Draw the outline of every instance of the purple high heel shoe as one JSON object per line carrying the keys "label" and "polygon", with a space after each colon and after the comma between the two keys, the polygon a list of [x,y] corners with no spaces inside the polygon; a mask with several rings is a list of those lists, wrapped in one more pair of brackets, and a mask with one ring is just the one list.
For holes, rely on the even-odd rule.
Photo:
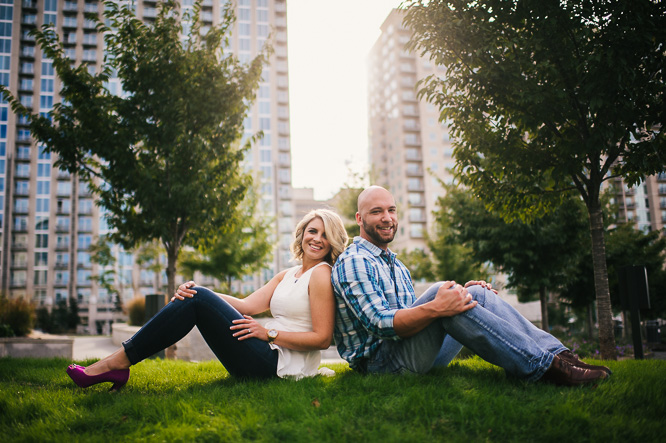
{"label": "purple high heel shoe", "polygon": [[92,376],[85,374],[85,367],[73,364],[67,368],[66,372],[70,377],[79,387],[84,388],[100,383],[107,382],[112,382],[113,384],[109,391],[117,391],[125,385],[129,378],[130,369],[113,370],[100,374]]}

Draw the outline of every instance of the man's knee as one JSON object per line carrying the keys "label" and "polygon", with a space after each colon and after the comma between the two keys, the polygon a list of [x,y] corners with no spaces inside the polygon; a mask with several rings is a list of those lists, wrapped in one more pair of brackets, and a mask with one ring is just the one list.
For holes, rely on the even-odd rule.
{"label": "man's knee", "polygon": [[491,291],[479,285],[473,285],[467,288],[468,293],[472,295],[473,299],[483,306],[485,303],[487,298],[495,296],[494,292]]}

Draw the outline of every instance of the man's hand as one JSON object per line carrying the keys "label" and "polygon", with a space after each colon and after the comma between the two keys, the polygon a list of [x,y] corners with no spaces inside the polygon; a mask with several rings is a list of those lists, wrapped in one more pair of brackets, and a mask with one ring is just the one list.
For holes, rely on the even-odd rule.
{"label": "man's hand", "polygon": [[439,288],[433,300],[423,304],[408,308],[396,310],[393,327],[398,336],[404,338],[412,336],[421,331],[438,318],[454,316],[474,308],[479,303],[472,299],[472,295],[468,293],[466,289],[452,281],[445,281]]}
{"label": "man's hand", "polygon": [[445,281],[440,287],[433,301],[433,306],[442,317],[447,317],[459,314],[475,307],[478,303],[472,299],[472,295],[468,293],[465,287],[455,283],[455,281]]}

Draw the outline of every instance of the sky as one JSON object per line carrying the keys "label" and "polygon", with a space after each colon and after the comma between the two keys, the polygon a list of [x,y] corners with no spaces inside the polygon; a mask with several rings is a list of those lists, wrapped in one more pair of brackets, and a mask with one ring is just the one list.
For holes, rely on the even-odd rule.
{"label": "sky", "polygon": [[287,0],[287,16],[292,166],[292,183],[295,188],[313,188],[315,199],[322,200],[330,198],[349,181],[350,171],[364,173],[368,171],[367,57],[371,48],[381,34],[380,27],[393,8],[397,8],[403,0]]}

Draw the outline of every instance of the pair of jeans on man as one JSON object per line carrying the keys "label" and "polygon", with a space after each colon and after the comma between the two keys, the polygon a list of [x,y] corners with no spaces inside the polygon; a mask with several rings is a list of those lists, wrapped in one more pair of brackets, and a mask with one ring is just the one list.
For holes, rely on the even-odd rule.
{"label": "pair of jeans on man", "polygon": [[[476,307],[454,316],[440,318],[412,337],[396,340],[384,340],[376,353],[367,362],[367,371],[378,373],[398,373],[403,372],[424,373],[436,366],[447,366],[464,345],[485,360],[505,369],[508,374],[531,381],[541,378],[553,361],[554,356],[567,349],[560,341],[550,334],[536,327],[514,308],[491,291],[480,286],[470,286],[467,290],[478,303]],[[413,307],[433,300],[442,282],[432,286],[414,302]]]}

